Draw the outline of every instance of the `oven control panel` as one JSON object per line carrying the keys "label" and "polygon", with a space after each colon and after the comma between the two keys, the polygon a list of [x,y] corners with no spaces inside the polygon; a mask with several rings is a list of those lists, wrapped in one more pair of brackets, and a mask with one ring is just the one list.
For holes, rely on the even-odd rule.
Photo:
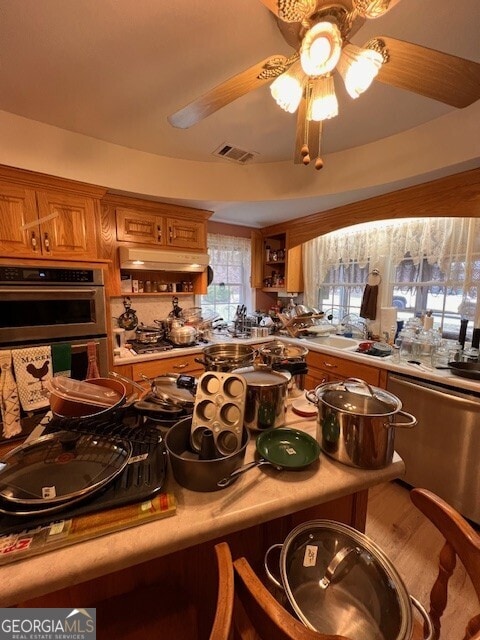
{"label": "oven control panel", "polygon": [[103,274],[101,269],[92,269],[46,268],[15,266],[0,266],[0,284],[18,284],[47,283],[51,285],[58,284],[83,284],[99,285],[103,284]]}

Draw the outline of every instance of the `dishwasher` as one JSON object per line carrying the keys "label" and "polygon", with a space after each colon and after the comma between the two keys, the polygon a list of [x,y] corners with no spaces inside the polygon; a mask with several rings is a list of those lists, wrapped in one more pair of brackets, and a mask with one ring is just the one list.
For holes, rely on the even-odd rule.
{"label": "dishwasher", "polygon": [[480,525],[480,392],[461,390],[443,385],[389,372],[387,384],[387,389],[401,400],[404,410],[414,415],[419,423],[411,429],[395,429],[395,449],[405,462],[406,473],[402,480],[414,487],[426,488],[437,494],[466,517]]}

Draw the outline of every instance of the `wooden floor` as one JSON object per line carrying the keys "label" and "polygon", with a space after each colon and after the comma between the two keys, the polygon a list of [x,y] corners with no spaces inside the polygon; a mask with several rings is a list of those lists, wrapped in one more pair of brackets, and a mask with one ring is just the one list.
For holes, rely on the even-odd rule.
{"label": "wooden floor", "polygon": [[[442,538],[436,529],[410,502],[408,488],[399,483],[393,482],[379,485],[369,490],[369,496],[366,533],[386,554],[393,563],[403,579],[410,594],[416,597],[428,610],[429,592],[437,574],[437,557],[442,544]],[[478,611],[478,602],[473,588],[461,564],[457,562],[457,568],[451,580],[448,604],[442,620],[441,640],[456,640],[464,637],[465,621]]]}

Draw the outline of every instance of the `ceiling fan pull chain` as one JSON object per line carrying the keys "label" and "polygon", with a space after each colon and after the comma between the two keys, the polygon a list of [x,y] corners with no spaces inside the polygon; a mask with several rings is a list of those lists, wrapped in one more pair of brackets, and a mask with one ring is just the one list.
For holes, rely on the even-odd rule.
{"label": "ceiling fan pull chain", "polygon": [[304,143],[301,150],[301,154],[303,158],[302,162],[304,165],[308,165],[311,159],[309,153],[309,119],[308,121],[309,106],[311,94],[311,83],[307,81],[305,88],[305,114],[304,137]]}
{"label": "ceiling fan pull chain", "polygon": [[323,122],[322,119],[319,123],[319,130],[318,134],[319,138],[318,143],[318,154],[315,163],[315,169],[318,170],[322,169],[324,165],[323,161],[321,157],[321,146],[323,130]]}

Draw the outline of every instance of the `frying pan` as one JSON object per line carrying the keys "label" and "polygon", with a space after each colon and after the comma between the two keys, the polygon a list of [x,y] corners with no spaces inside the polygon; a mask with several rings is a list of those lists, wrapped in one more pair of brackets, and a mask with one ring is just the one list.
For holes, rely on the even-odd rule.
{"label": "frying pan", "polygon": [[456,375],[461,377],[473,379],[480,380],[480,362],[457,362],[453,361],[448,363],[448,366],[452,373]]}
{"label": "frying pan", "polygon": [[272,428],[259,434],[256,441],[258,459],[235,470],[228,476],[222,479],[217,483],[219,487],[227,487],[240,475],[253,468],[264,465],[270,465],[279,470],[299,470],[308,466],[318,459],[321,451],[319,443],[310,435],[300,430],[286,427],[282,428]]}
{"label": "frying pan", "polygon": [[131,456],[132,446],[127,440],[61,431],[23,444],[6,454],[2,460],[0,474],[0,512],[18,515],[30,515],[34,513],[49,513],[63,508],[97,492],[123,471]]}

